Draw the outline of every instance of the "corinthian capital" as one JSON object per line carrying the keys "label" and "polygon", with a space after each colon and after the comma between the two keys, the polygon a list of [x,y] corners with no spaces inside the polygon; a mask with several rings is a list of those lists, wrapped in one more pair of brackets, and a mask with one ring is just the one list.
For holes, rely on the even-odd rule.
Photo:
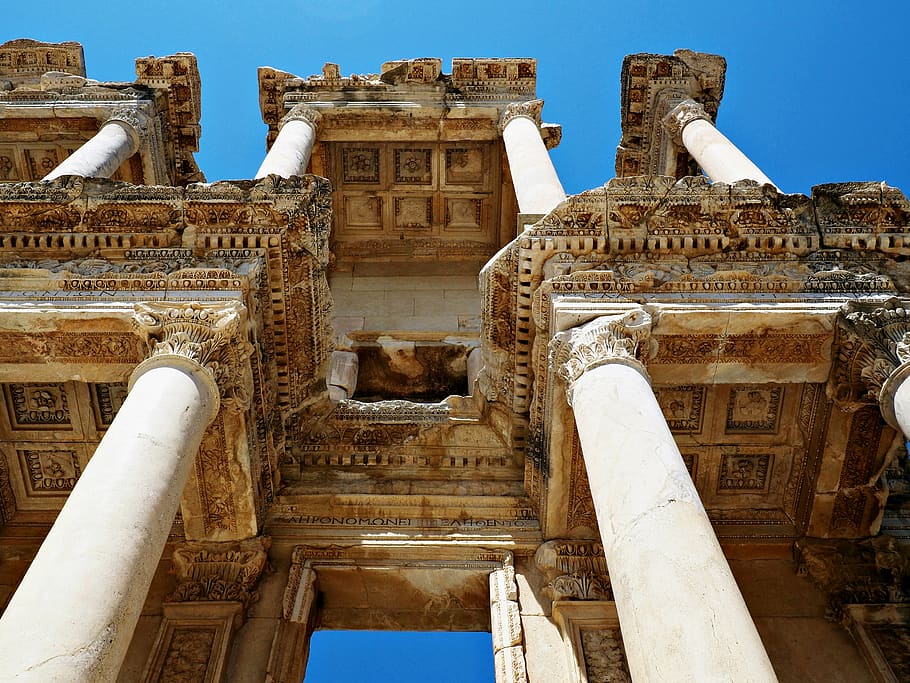
{"label": "corinthian capital", "polygon": [[701,104],[691,99],[687,99],[681,102],[666,115],[662,121],[663,127],[670,135],[674,143],[678,146],[682,146],[682,130],[691,122],[698,119],[702,119],[712,123],[711,119]]}
{"label": "corinthian capital", "polygon": [[319,123],[322,117],[321,113],[316,109],[303,104],[297,104],[280,120],[279,128],[289,121],[302,121],[311,125],[315,130]]}
{"label": "corinthian capital", "polygon": [[622,315],[600,317],[582,326],[558,333],[550,342],[550,364],[566,383],[568,396],[571,404],[572,385],[587,371],[608,363],[619,363],[631,366],[648,376],[641,356],[650,339],[651,317],[644,309],[638,309]]}
{"label": "corinthian capital", "polygon": [[216,384],[222,402],[233,402],[238,408],[245,409],[249,404],[252,385],[251,369],[249,363],[252,347],[246,339],[246,308],[239,303],[149,302],[135,305],[134,324],[148,345],[149,357],[143,364],[158,365],[172,363],[184,366],[190,364],[203,368]]}
{"label": "corinthian capital", "polygon": [[133,140],[134,146],[134,152],[148,141],[150,122],[150,118],[144,113],[136,108],[126,107],[118,107],[112,111],[105,123],[114,122],[121,124],[123,128],[127,131]]}
{"label": "corinthian capital", "polygon": [[882,304],[851,303],[846,305],[838,322],[839,341],[836,362],[829,385],[829,395],[846,409],[865,400],[878,400],[886,419],[894,426],[892,396],[897,386],[910,372],[910,313],[899,300],[894,299]]}
{"label": "corinthian capital", "polygon": [[511,103],[504,110],[500,118],[499,126],[500,134],[511,120],[520,117],[531,119],[539,128],[541,124],[541,113],[544,100],[536,99],[527,101]]}

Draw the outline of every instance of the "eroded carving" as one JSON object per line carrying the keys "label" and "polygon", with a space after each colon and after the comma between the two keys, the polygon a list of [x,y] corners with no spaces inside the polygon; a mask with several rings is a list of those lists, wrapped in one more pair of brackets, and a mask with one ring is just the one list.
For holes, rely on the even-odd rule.
{"label": "eroded carving", "polygon": [[177,578],[177,586],[170,599],[175,602],[206,601],[239,601],[245,609],[259,598],[255,588],[268,563],[268,552],[271,542],[269,537],[259,537],[237,542],[218,543],[208,542],[188,542],[175,549],[173,555],[173,570]]}
{"label": "eroded carving", "polygon": [[147,338],[150,360],[178,356],[194,361],[209,371],[218,384],[223,401],[232,402],[240,409],[246,409],[249,405],[252,388],[252,378],[248,360],[253,348],[245,338],[246,310],[241,304],[160,303],[137,303],[134,320],[139,332]]}
{"label": "eroded carving", "polygon": [[632,366],[647,376],[644,361],[650,336],[651,316],[642,308],[622,315],[601,317],[582,326],[558,333],[550,343],[550,364],[566,383],[568,395],[571,403],[571,387],[585,372],[604,364],[615,362]]}

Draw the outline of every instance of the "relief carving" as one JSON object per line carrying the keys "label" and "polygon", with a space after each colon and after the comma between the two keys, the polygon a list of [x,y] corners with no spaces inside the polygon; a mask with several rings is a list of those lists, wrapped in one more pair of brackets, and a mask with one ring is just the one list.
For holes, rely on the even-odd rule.
{"label": "relief carving", "polygon": [[623,315],[601,317],[579,327],[556,334],[550,344],[549,363],[567,384],[567,392],[571,403],[571,387],[585,372],[607,363],[616,362],[625,364],[637,369],[647,377],[644,360],[650,338],[651,317],[643,308]]}
{"label": "relief carving", "polygon": [[541,124],[541,113],[543,105],[543,100],[537,99],[512,103],[506,106],[500,118],[499,127],[501,133],[505,129],[509,122],[516,118],[521,117],[530,119],[539,127]]}
{"label": "relief carving", "polygon": [[602,544],[591,541],[567,541],[549,541],[540,546],[535,556],[536,563],[549,579],[548,587],[556,600],[614,600]]}
{"label": "relief carving", "polygon": [[588,683],[631,683],[631,678],[627,667],[625,654],[619,629],[590,629],[582,628],[580,634],[584,662]]}
{"label": "relief carving", "polygon": [[910,315],[899,300],[893,299],[881,305],[873,303],[848,303],[838,319],[838,339],[837,356],[828,387],[829,396],[845,409],[854,410],[862,403],[880,401],[885,416],[892,425],[896,425],[891,399],[884,396],[883,392],[890,377],[900,382],[910,366]]}
{"label": "relief carving", "polygon": [[683,147],[682,136],[682,131],[689,123],[695,120],[705,120],[713,124],[703,105],[690,99],[686,99],[674,107],[662,120],[662,124],[671,137],[674,143],[679,147]]}
{"label": "relief carving", "polygon": [[249,406],[252,388],[252,378],[249,363],[252,347],[246,339],[246,310],[242,305],[235,303],[216,304],[152,302],[136,304],[134,321],[139,333],[146,337],[150,359],[181,357],[194,361],[208,370],[218,385],[223,403],[244,411]]}
{"label": "relief carving", "polygon": [[910,562],[907,548],[899,544],[894,537],[883,535],[871,539],[855,541],[804,539],[797,541],[795,549],[800,574],[809,578],[828,595],[828,617],[839,620],[844,616],[844,606],[850,604],[900,603],[904,601],[910,592],[910,576],[907,572]]}
{"label": "relief carving", "polygon": [[237,542],[218,543],[206,542],[188,542],[180,545],[174,550],[172,562],[178,585],[169,600],[176,602],[207,601],[239,601],[245,609],[259,598],[255,588],[262,574],[268,566],[268,550],[271,544],[270,537],[259,537]]}

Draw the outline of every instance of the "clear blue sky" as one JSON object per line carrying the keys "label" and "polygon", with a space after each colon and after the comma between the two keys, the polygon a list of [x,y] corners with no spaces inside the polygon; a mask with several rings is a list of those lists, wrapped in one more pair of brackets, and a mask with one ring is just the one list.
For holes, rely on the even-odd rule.
{"label": "clear blue sky", "polygon": [[[8,1],[0,12],[0,42],[24,36],[47,41],[79,40],[85,47],[88,76],[101,80],[133,80],[133,58],[189,50],[198,56],[203,86],[203,134],[198,162],[210,180],[251,177],[264,155],[265,130],[258,111],[256,68],[265,64],[303,76],[318,72],[325,61],[340,63],[343,74],[377,72],[383,60],[429,56],[443,57],[446,72],[452,57],[529,56],[538,58],[538,94],[545,100],[544,119],[564,125],[563,143],[552,154],[566,190],[572,194],[603,183],[613,175],[615,147],[619,139],[619,75],[623,55],[635,52],[669,53],[680,47],[722,54],[728,59],[726,89],[717,125],[785,191],[807,193],[814,183],[881,179],[910,193],[910,55],[905,44],[910,18],[909,0],[856,1],[638,0],[583,2],[380,2],[376,0],[287,0],[277,3],[176,0],[136,3],[88,0],[62,3]],[[370,656],[349,677],[338,670],[322,681],[369,683],[436,680],[493,681],[488,637],[478,645],[422,645],[412,639],[385,647],[415,663],[416,675],[382,678],[380,654]],[[485,658],[488,677],[456,673],[455,666],[470,660],[472,651]],[[453,678],[436,677],[427,667],[442,650]],[[339,663],[352,663],[349,649],[328,643],[328,654]]]}
{"label": "clear blue sky", "polygon": [[906,0],[859,2],[852,0],[746,0],[550,2],[380,2],[376,0],[287,0],[277,3],[166,0],[139,4],[87,0],[67,3],[8,2],[1,12],[0,40],[26,36],[49,41],[78,40],[84,43],[89,76],[104,80],[132,80],[135,56],[192,50],[198,57],[203,80],[203,134],[198,162],[210,180],[251,176],[264,155],[264,128],[258,112],[256,66],[269,65],[303,76],[318,72],[325,61],[340,63],[343,74],[377,72],[383,60],[438,55],[448,72],[452,56],[535,56],[539,61],[538,94],[545,99],[544,119],[564,125],[563,143],[552,154],[567,191],[576,192],[601,184],[613,175],[615,147],[619,139],[619,74],[623,55],[634,52],[669,53],[680,46],[724,55],[728,61],[726,90],[717,125],[785,191],[806,193],[814,183],[881,179],[910,192],[910,108],[910,55],[905,47],[910,5]]}

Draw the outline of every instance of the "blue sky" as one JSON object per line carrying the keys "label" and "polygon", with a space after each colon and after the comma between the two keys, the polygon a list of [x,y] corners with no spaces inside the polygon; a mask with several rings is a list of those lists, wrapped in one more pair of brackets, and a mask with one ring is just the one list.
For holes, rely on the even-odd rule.
{"label": "blue sky", "polygon": [[852,180],[886,180],[892,185],[910,189],[910,108],[910,55],[904,46],[910,18],[910,4],[903,0],[869,2],[792,0],[674,1],[653,0],[582,2],[380,2],[376,0],[291,0],[268,4],[206,0],[127,4],[88,0],[78,3],[11,3],[3,9],[0,40],[26,36],[49,41],[80,40],[85,46],[89,77],[131,81],[135,56],[191,51],[197,54],[203,79],[203,135],[198,161],[210,180],[251,176],[263,158],[265,129],[258,112],[256,66],[269,65],[303,76],[318,72],[325,61],[340,63],[343,74],[377,72],[383,60],[425,56],[440,56],[448,72],[452,56],[535,56],[539,61],[538,94],[545,99],[544,120],[564,124],[563,142],[552,156],[570,194],[602,183],[613,176],[615,147],[619,139],[619,74],[623,55],[634,52],[668,53],[681,46],[725,55],[728,61],[726,90],[717,126],[740,147],[786,192],[808,192],[812,184]]}
{"label": "blue sky", "polygon": [[[910,7],[908,0],[851,1],[639,0],[585,2],[380,2],[376,0],[285,0],[279,3],[178,0],[138,3],[85,0],[65,3],[7,2],[0,12],[0,42],[24,36],[47,41],[77,40],[84,43],[88,75],[99,80],[133,80],[133,58],[191,50],[199,59],[203,88],[203,134],[198,161],[209,180],[251,177],[264,155],[265,130],[258,111],[256,68],[265,64],[303,76],[318,72],[325,61],[340,63],[343,74],[377,72],[383,60],[440,56],[449,72],[451,57],[530,56],[538,58],[538,93],[546,102],[543,119],[564,125],[563,143],[552,155],[567,192],[574,193],[603,183],[613,175],[615,147],[619,139],[619,76],[623,55],[635,52],[669,53],[681,47],[722,54],[728,59],[726,90],[716,124],[784,191],[808,193],[814,183],[880,179],[910,192],[910,54],[905,46]],[[370,671],[346,675],[337,670],[323,681],[393,682],[437,680],[427,668],[435,653],[443,649],[451,670],[478,652],[490,677],[463,672],[450,680],[493,681],[488,637],[479,643],[421,645],[412,639],[385,646],[415,663],[414,679],[401,672],[382,679],[380,654],[369,657]],[[337,662],[350,662],[350,649],[330,643],[326,652]]]}

